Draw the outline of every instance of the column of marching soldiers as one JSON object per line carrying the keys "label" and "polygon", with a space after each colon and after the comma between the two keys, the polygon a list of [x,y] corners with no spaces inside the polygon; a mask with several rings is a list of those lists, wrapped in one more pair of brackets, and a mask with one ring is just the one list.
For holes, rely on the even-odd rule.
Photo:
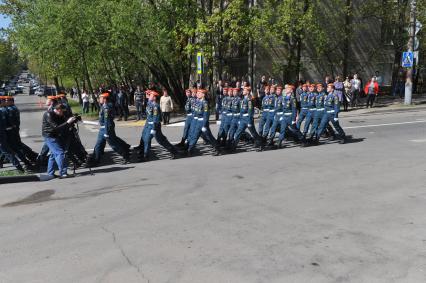
{"label": "column of marching soldiers", "polygon": [[[220,109],[220,124],[216,139],[209,128],[210,109],[206,96],[208,90],[200,88],[186,89],[185,122],[181,142],[175,145],[171,144],[161,131],[161,113],[158,101],[159,93],[149,89],[145,93],[148,100],[146,111],[147,119],[142,132],[139,145],[134,148],[140,161],[148,161],[150,157],[151,143],[153,138],[170,153],[172,160],[183,155],[188,156],[194,155],[194,150],[200,137],[212,148],[214,156],[226,152],[234,152],[241,140],[253,145],[258,152],[267,149],[282,148],[286,139],[304,146],[318,145],[321,136],[325,134],[343,143],[348,139],[339,123],[340,106],[338,96],[334,93],[334,84],[306,84],[301,87],[303,91],[300,97],[300,110],[297,109],[294,85],[273,85],[265,87],[265,95],[261,101],[261,111],[257,129],[254,121],[255,115],[254,98],[250,87],[238,88],[224,88]],[[131,146],[115,134],[114,109],[109,92],[105,91],[99,98],[101,108],[99,114],[99,132],[93,154],[88,155],[79,138],[77,123],[81,118],[77,115],[73,115],[65,94],[48,97],[46,104],[48,108],[44,116],[43,123],[53,123],[48,127],[43,124],[43,135],[46,139],[45,128],[58,137],[67,159],[71,161],[75,169],[84,165],[90,167],[99,165],[107,142],[121,157],[123,163],[129,162],[131,154]],[[52,174],[52,167],[57,160],[49,154],[49,148],[46,143],[38,155],[21,141],[19,133],[20,124],[19,113],[12,97],[0,97],[0,165],[9,160],[19,171],[32,170],[36,167],[48,164],[48,174]],[[60,174],[66,176],[67,167],[63,164],[57,164]],[[55,111],[64,112],[63,117],[56,117]]]}

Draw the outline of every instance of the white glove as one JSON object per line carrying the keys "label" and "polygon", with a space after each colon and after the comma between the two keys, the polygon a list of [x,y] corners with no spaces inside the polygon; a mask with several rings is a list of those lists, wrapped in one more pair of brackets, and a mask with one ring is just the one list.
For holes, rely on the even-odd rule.
{"label": "white glove", "polygon": [[104,135],[105,138],[109,138],[109,135],[105,134]]}
{"label": "white glove", "polygon": [[240,121],[238,121],[238,125],[240,125]]}
{"label": "white glove", "polygon": [[296,124],[296,121],[292,121],[292,125]]}
{"label": "white glove", "polygon": [[278,120],[281,121],[283,120],[283,117],[282,117]]}
{"label": "white glove", "polygon": [[67,121],[68,124],[71,124],[75,122],[76,120],[76,118],[74,117],[70,117]]}
{"label": "white glove", "polygon": [[152,130],[151,129],[150,134],[155,135],[156,133],[156,131],[155,130]]}
{"label": "white glove", "polygon": [[336,121],[340,120],[338,118],[334,118],[334,121],[338,122]]}
{"label": "white glove", "polygon": [[202,127],[202,132],[206,132],[207,131],[206,127]]}
{"label": "white glove", "polygon": [[248,127],[251,128],[252,126],[252,124],[248,124]]}

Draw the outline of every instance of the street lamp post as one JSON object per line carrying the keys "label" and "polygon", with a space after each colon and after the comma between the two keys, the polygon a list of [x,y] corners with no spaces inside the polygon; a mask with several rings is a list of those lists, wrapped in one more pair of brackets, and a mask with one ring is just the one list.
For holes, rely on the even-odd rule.
{"label": "street lamp post", "polygon": [[[410,38],[408,44],[408,51],[410,52],[414,52],[415,35],[416,31],[416,7],[417,1],[415,0],[411,0],[410,22]],[[414,61],[412,67],[408,68],[407,72],[405,88],[405,97],[404,104],[407,105],[411,105],[412,101],[413,81],[413,75],[415,66],[415,62]]]}

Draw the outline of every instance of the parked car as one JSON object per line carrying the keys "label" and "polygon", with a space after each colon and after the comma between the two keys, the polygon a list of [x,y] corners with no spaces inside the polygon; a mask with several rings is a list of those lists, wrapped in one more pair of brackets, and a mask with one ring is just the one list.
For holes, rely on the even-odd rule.
{"label": "parked car", "polygon": [[39,96],[45,96],[45,97],[49,96],[53,96],[57,94],[56,88],[53,86],[40,86],[35,92],[36,95]]}

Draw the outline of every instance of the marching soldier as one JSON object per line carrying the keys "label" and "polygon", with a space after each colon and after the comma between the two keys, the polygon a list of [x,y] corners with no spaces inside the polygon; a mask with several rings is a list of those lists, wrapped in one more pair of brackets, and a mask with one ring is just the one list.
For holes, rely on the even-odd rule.
{"label": "marching soldier", "polygon": [[218,133],[217,140],[220,145],[225,146],[231,124],[232,118],[231,106],[232,102],[232,89],[226,87],[223,89],[223,93],[224,97],[222,101],[222,109],[221,116],[220,125]]}
{"label": "marching soldier", "polygon": [[263,137],[266,139],[270,132],[270,130],[273,124],[275,116],[275,111],[276,91],[276,87],[277,86],[273,85],[270,88],[270,93],[267,100],[266,101],[265,108],[268,109],[268,116],[266,122],[264,126]]}
{"label": "marching soldier", "polygon": [[307,84],[303,84],[301,89],[300,98],[300,107],[301,109],[297,120],[296,127],[299,131],[300,130],[302,122],[303,122],[307,115],[309,111],[308,105],[308,101]]}
{"label": "marching soldier", "polygon": [[274,138],[275,134],[281,123],[281,119],[283,116],[283,105],[282,100],[283,102],[282,90],[282,86],[277,86],[276,89],[276,96],[274,108],[274,114],[275,114],[272,126],[269,135],[269,139],[268,146],[272,146],[274,142]]}
{"label": "marching soldier", "polygon": [[344,132],[339,123],[338,114],[340,111],[340,105],[338,96],[334,93],[334,84],[330,83],[327,86],[327,96],[325,97],[324,104],[325,111],[322,117],[320,125],[316,137],[318,141],[321,135],[325,130],[330,121],[337,133],[338,138],[342,144],[345,143],[346,136]]}
{"label": "marching soldier", "polygon": [[7,97],[1,95],[0,100],[0,152],[3,157],[11,162],[13,166],[15,166],[18,171],[23,172],[24,172],[24,170],[19,161],[16,157],[15,153],[11,146],[9,145],[7,137],[9,135],[7,134],[8,120],[6,107],[6,101]]}
{"label": "marching soldier", "polygon": [[267,84],[264,88],[264,92],[265,94],[261,102],[261,116],[259,121],[258,132],[260,136],[264,139],[268,133],[264,134],[264,131],[265,125],[269,117],[269,110],[270,112],[269,100],[270,99],[269,94],[270,88]]}
{"label": "marching soldier", "polygon": [[250,94],[251,92],[251,87],[245,87],[243,90],[243,98],[240,102],[240,117],[237,130],[234,139],[232,149],[234,150],[237,146],[241,136],[245,131],[247,128],[255,141],[255,147],[258,147],[260,152],[263,148],[262,139],[257,132],[254,125],[254,109],[253,100]]}
{"label": "marching soldier", "polygon": [[114,107],[109,101],[110,93],[104,93],[100,95],[100,100],[101,108],[99,114],[99,121],[100,127],[97,141],[95,146],[93,155],[89,161],[89,165],[97,165],[100,161],[103,154],[106,143],[108,142],[112,149],[123,157],[123,163],[127,163],[130,158],[130,146],[116,135],[115,131],[114,114]]}
{"label": "marching soldier", "polygon": [[[303,135],[306,139],[306,136],[309,130],[309,128],[314,118],[316,111],[316,97],[317,95],[315,91],[315,84],[310,84],[308,88],[307,99],[305,106],[308,110],[307,111],[306,118],[304,126]],[[299,130],[301,126],[299,124]],[[302,112],[303,110],[303,105],[302,107]]]}
{"label": "marching soldier", "polygon": [[193,106],[195,98],[193,97],[190,89],[187,89],[185,92],[187,100],[186,101],[185,106],[185,110],[186,116],[183,134],[180,144],[175,145],[181,147],[185,146],[185,142],[188,140],[190,132],[192,121],[193,123]]}
{"label": "marching soldier", "polygon": [[303,141],[303,135],[295,128],[297,111],[296,99],[293,95],[293,85],[287,85],[285,91],[286,96],[282,98],[283,111],[283,115],[281,118],[280,130],[279,141],[277,147],[281,149],[283,141],[285,138],[287,128],[301,141]]}
{"label": "marching soldier", "polygon": [[210,113],[208,103],[205,98],[205,95],[208,91],[204,89],[199,89],[197,92],[197,100],[195,104],[194,113],[193,129],[192,135],[189,141],[188,152],[188,156],[191,156],[198,140],[201,136],[213,147],[214,153],[213,155],[219,155],[218,146],[216,139],[213,136],[210,130],[209,125],[209,121]]}
{"label": "marching soldier", "polygon": [[13,97],[6,97],[6,107],[5,107],[7,114],[8,119],[7,130],[7,139],[9,144],[16,153],[18,157],[27,167],[27,168],[32,169],[34,164],[36,163],[37,155],[33,150],[23,143],[20,137],[20,113],[17,107],[15,106]]}
{"label": "marching soldier", "polygon": [[228,146],[231,150],[234,143],[234,137],[237,130],[240,119],[240,113],[241,99],[239,95],[240,89],[241,88],[233,88],[232,91],[233,97],[231,103],[231,111],[232,115],[231,120],[228,137]]}
{"label": "marching soldier", "polygon": [[171,155],[171,159],[175,159],[177,155],[177,151],[175,148],[167,139],[163,134],[161,130],[161,115],[160,106],[157,101],[159,93],[155,91],[146,91],[149,100],[147,106],[146,110],[147,114],[147,119],[141,136],[140,145],[136,148],[139,149],[139,159],[142,161],[148,161],[151,147],[151,140],[155,137],[156,141],[167,150],[168,150]]}
{"label": "marching soldier", "polygon": [[309,138],[314,144],[318,142],[316,138],[318,132],[322,117],[323,117],[325,112],[324,103],[326,95],[323,88],[323,84],[320,83],[316,85],[317,93],[315,100],[315,113],[314,113],[312,126],[309,133]]}

